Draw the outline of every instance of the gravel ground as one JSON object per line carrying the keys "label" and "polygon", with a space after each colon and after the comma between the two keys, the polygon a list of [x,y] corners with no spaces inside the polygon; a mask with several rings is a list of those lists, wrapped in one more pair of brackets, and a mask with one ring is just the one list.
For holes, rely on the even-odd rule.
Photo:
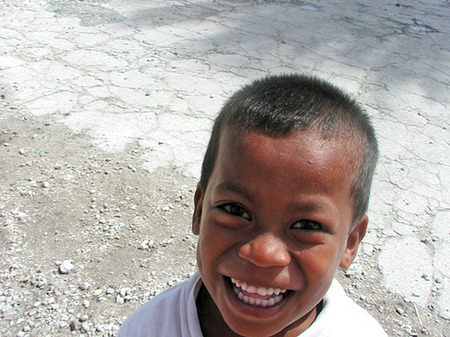
{"label": "gravel ground", "polygon": [[[27,115],[9,103],[6,94],[0,100],[0,156],[1,160],[0,187],[0,336],[115,336],[123,320],[137,307],[163,290],[187,278],[195,272],[195,252],[196,238],[190,232],[190,219],[193,206],[192,198],[196,182],[173,169],[165,169],[150,174],[142,168],[139,147],[131,145],[123,152],[112,154],[103,152],[90,144],[86,136],[75,134],[52,118]],[[350,271],[340,271],[337,276],[351,296],[377,318],[391,336],[449,336],[449,323],[438,316],[432,307],[420,308],[383,288],[375,256],[362,252]]]}

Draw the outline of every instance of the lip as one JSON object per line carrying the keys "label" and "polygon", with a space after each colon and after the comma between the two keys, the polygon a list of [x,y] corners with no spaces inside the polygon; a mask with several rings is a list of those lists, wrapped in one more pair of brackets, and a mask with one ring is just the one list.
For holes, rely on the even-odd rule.
{"label": "lip", "polygon": [[269,306],[264,306],[266,307],[246,303],[240,299],[238,297],[233,289],[233,284],[230,277],[223,275],[223,282],[224,280],[229,305],[232,310],[237,312],[242,315],[259,318],[266,318],[271,317],[278,314],[286,305],[289,301],[291,296],[294,291],[288,289],[283,295],[283,299],[279,303]]}

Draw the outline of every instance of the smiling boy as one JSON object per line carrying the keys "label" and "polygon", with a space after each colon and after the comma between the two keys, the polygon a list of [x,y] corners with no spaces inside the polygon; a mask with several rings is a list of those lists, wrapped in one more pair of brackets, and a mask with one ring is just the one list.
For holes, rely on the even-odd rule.
{"label": "smiling boy", "polygon": [[194,197],[193,233],[199,236],[197,251],[198,273],[191,279],[166,291],[137,310],[122,326],[119,337],[165,336],[386,336],[385,332],[370,315],[350,300],[333,277],[338,267],[347,269],[356,255],[358,246],[366,231],[368,220],[366,214],[372,178],[378,154],[375,134],[368,118],[356,103],[334,86],[318,79],[299,75],[270,76],[246,86],[229,99],[216,120],[203,164],[201,179]]}

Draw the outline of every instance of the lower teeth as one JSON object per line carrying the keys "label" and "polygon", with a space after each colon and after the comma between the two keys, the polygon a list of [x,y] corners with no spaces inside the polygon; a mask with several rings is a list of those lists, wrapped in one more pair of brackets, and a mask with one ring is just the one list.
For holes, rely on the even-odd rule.
{"label": "lower teeth", "polygon": [[274,296],[266,300],[267,299],[256,298],[245,295],[236,287],[233,284],[233,290],[234,292],[240,300],[248,304],[253,305],[264,307],[273,306],[281,302],[283,298],[283,295],[279,294],[281,295]]}

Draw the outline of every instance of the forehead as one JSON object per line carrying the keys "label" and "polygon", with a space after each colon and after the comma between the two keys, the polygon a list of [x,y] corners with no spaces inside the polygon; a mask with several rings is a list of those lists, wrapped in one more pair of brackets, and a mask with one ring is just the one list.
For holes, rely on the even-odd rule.
{"label": "forehead", "polygon": [[220,138],[218,156],[215,167],[227,176],[231,177],[246,179],[250,176],[259,175],[267,175],[268,181],[273,182],[283,179],[292,179],[293,183],[298,180],[303,181],[307,180],[309,184],[318,185],[329,188],[338,186],[351,190],[358,171],[358,152],[352,142],[336,137],[324,140],[314,128],[303,131],[295,132],[287,136],[275,137],[256,131],[235,131],[225,130]]}
{"label": "forehead", "polygon": [[221,134],[219,142],[219,153],[223,153],[227,150],[232,151],[236,156],[247,155],[250,153],[277,153],[282,157],[288,157],[294,159],[312,160],[323,163],[332,162],[334,158],[339,158],[339,161],[344,162],[346,167],[353,172],[358,169],[361,154],[352,136],[347,137],[343,136],[322,137],[321,133],[313,127],[305,130],[295,131],[287,135],[275,136],[258,131],[244,130],[235,129],[233,130],[225,129]]}

